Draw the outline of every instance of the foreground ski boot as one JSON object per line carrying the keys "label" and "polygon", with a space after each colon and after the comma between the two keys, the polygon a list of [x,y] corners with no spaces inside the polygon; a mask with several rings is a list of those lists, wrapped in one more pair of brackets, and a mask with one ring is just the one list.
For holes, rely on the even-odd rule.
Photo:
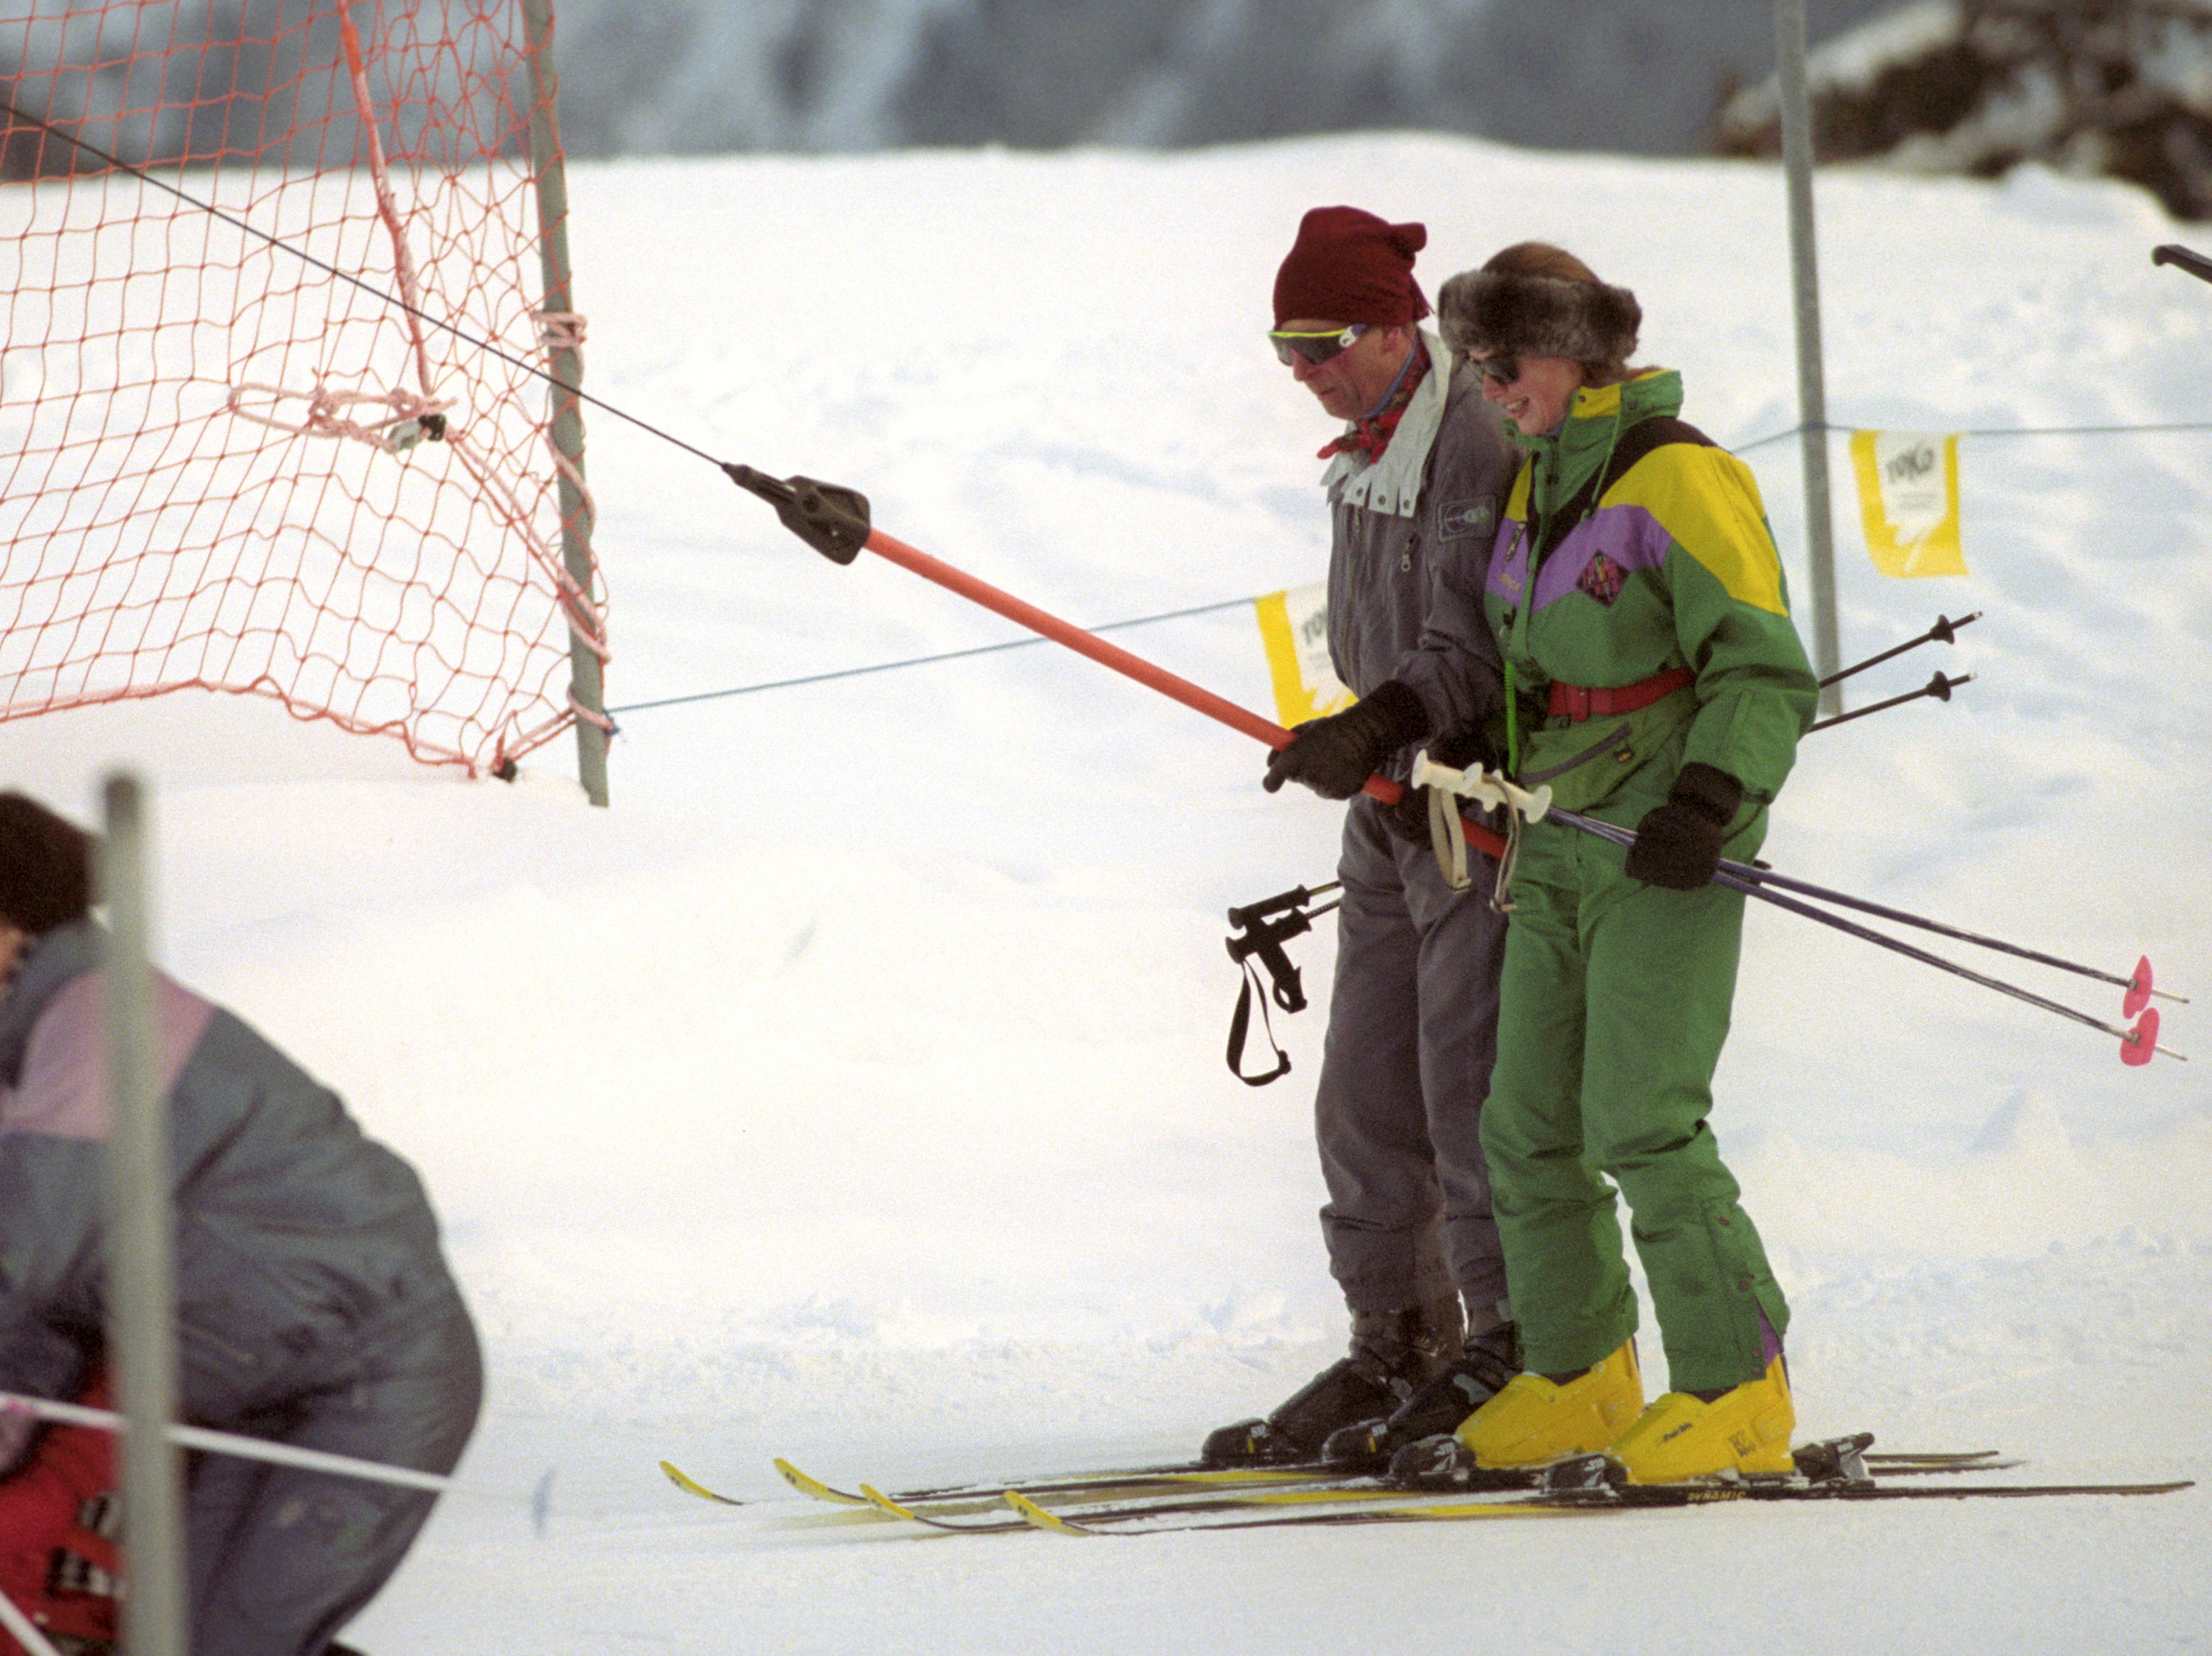
{"label": "foreground ski boot", "polygon": [[1407,1446],[1440,1434],[1449,1434],[1478,1409],[1503,1390],[1522,1368],[1517,1326],[1509,1322],[1468,1342],[1462,1355],[1448,1364],[1384,1418],[1365,1420],[1333,1432],[1322,1445],[1321,1459],[1332,1469],[1357,1471],[1382,1471]]}
{"label": "foreground ski boot", "polygon": [[1534,1373],[1522,1373],[1460,1426],[1454,1435],[1481,1468],[1532,1467],[1566,1455],[1609,1449],[1638,1417],[1644,1406],[1640,1373],[1632,1339],[1601,1362],[1561,1384]]}
{"label": "foreground ski boot", "polygon": [[1348,1424],[1389,1416],[1460,1352],[1462,1320],[1456,1295],[1426,1306],[1390,1312],[1354,1314],[1350,1353],[1301,1388],[1266,1418],[1238,1422],[1209,1434],[1200,1451],[1201,1464],[1212,1467],[1314,1460],[1329,1435]]}
{"label": "foreground ski boot", "polygon": [[1632,1484],[1681,1482],[1717,1476],[1789,1475],[1796,1469],[1789,1445],[1796,1418],[1784,1361],[1778,1354],[1759,1379],[1741,1384],[1709,1403],[1686,1392],[1668,1392],[1650,1405],[1613,1445],[1610,1452]]}

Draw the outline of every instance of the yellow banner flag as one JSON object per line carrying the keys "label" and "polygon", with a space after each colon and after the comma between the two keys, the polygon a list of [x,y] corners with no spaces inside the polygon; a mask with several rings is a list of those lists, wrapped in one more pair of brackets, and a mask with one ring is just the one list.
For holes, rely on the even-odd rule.
{"label": "yellow banner flag", "polygon": [[1260,597],[1255,603],[1268,660],[1279,722],[1287,727],[1342,710],[1357,698],[1337,679],[1328,649],[1326,583],[1317,583]]}
{"label": "yellow banner flag", "polygon": [[1886,575],[1899,578],[1967,575],[1960,538],[1960,490],[1956,436],[1855,430],[1850,435],[1850,447],[1869,551],[1876,569]]}

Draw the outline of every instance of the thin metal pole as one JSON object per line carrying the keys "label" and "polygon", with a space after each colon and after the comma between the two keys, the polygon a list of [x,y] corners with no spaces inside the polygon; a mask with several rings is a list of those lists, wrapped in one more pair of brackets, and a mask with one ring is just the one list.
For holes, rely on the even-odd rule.
{"label": "thin metal pole", "polygon": [[104,952],[112,1123],[108,1147],[110,1294],[107,1336],[127,1428],[122,1454],[125,1559],[125,1646],[133,1656],[185,1656],[187,1618],[183,1518],[176,1452],[167,1438],[176,1411],[169,1151],[166,1110],[159,1089],[149,938],[143,791],[135,776],[116,772],[104,784],[105,834],[98,858],[98,886],[109,918]]}
{"label": "thin metal pole", "polygon": [[[558,80],[550,50],[553,28],[550,0],[522,0],[532,95],[529,130],[538,210],[544,311],[558,317],[573,314],[572,271],[567,234],[569,209],[557,122]],[[564,567],[589,606],[593,588],[592,510],[582,487],[584,436],[579,395],[583,362],[569,331],[562,330],[550,355],[554,389],[550,441],[563,461],[557,480]],[[572,697],[585,715],[577,718],[579,779],[593,806],[608,806],[607,731],[594,720],[604,717],[603,666],[600,656],[571,628]]]}
{"label": "thin metal pole", "polygon": [[[1812,180],[1814,156],[1805,66],[1807,33],[1805,0],[1774,0],[1782,137],[1787,185],[1810,594],[1809,598],[1816,677],[1831,681],[1841,666],[1836,606],[1827,435]],[[1830,718],[1844,711],[1841,687],[1826,682],[1820,691],[1819,712]]]}

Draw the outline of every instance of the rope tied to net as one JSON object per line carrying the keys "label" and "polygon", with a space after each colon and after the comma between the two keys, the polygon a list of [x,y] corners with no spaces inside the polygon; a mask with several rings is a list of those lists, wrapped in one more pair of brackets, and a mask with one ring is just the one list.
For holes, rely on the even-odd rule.
{"label": "rope tied to net", "polygon": [[575,354],[580,368],[582,348],[586,341],[586,319],[584,314],[571,312],[534,311],[531,317],[538,326],[540,348],[549,354],[567,351]]}
{"label": "rope tied to net", "polygon": [[[605,667],[611,659],[602,604],[589,588],[597,587],[599,570],[594,559],[581,582],[568,572],[566,563],[537,527],[533,513],[503,475],[456,429],[446,434],[446,441],[489,502],[553,582],[556,598],[571,636]],[[379,211],[393,249],[394,274],[419,378],[427,396],[433,378],[414,262],[397,192],[392,186],[359,35],[344,9],[337,14],[344,50]],[[579,351],[584,335],[585,318],[575,312],[532,312],[544,350]],[[578,468],[547,435],[557,472],[578,492],[580,512],[594,518],[597,511]],[[611,723],[578,703],[572,686],[566,698],[572,713],[611,731]]]}
{"label": "rope tied to net", "polygon": [[[444,441],[449,436],[446,415],[457,405],[453,399],[430,397],[399,387],[380,391],[343,391],[332,389],[320,374],[313,389],[306,391],[258,382],[243,382],[232,386],[224,407],[232,415],[291,435],[361,441],[386,453],[403,454],[424,440]],[[271,409],[291,400],[307,403],[304,417],[292,420],[247,405],[249,395],[266,398]],[[368,425],[350,417],[350,411],[366,405],[381,406],[388,416]]]}

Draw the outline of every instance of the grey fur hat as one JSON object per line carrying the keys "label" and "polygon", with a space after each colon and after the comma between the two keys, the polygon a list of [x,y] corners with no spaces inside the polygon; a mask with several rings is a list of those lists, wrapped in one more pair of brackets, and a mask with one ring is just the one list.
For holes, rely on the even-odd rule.
{"label": "grey fur hat", "polygon": [[1517,355],[1565,357],[1589,364],[1624,365],[1636,347],[1642,312],[1633,293],[1626,288],[1479,269],[1455,275],[1445,283],[1439,295],[1438,323],[1443,338],[1455,355]]}

